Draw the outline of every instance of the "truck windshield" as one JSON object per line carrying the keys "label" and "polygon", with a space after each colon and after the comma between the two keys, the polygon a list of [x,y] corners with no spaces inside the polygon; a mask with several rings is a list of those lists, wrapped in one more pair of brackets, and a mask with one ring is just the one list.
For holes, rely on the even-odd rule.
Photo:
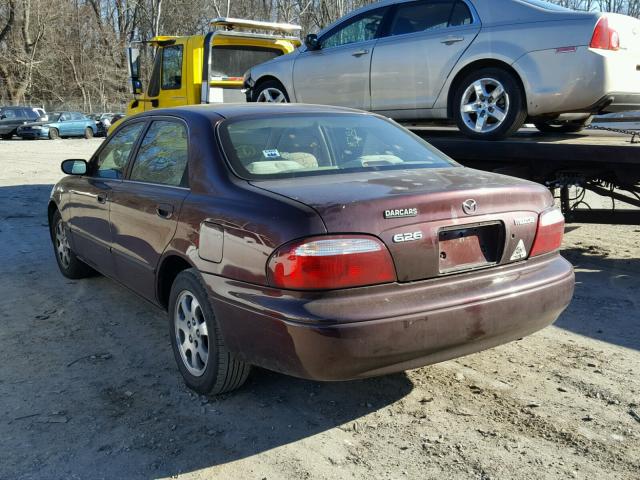
{"label": "truck windshield", "polygon": [[340,113],[334,114],[279,114],[273,113],[249,118],[231,119],[220,123],[219,134],[224,151],[232,169],[240,177],[253,180],[378,170],[399,169],[438,168],[457,166],[455,162],[415,135],[394,123],[373,115]]}
{"label": "truck windshield", "polygon": [[211,51],[211,79],[226,79],[233,78],[241,79],[244,73],[252,67],[258,64],[265,62],[282,54],[282,50],[271,48],[243,46],[232,46],[223,45],[219,46],[212,46]]}

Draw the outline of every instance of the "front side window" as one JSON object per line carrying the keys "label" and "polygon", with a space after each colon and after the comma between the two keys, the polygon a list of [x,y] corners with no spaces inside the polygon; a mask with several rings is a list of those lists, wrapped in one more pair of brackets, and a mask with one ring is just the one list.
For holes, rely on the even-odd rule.
{"label": "front side window", "polygon": [[123,177],[131,151],[138,137],[144,126],[144,122],[138,122],[123,127],[109,140],[107,145],[102,149],[96,160],[94,172],[94,176],[100,178],[119,179]]}
{"label": "front side window", "polygon": [[71,115],[72,120],[84,120],[85,118],[86,117],[82,114],[78,112],[73,112]]}
{"label": "front side window", "polygon": [[186,172],[188,159],[188,148],[187,131],[185,125],[180,122],[166,121],[154,121],[144,137],[133,165],[130,176],[130,180],[175,186],[187,186]]}
{"label": "front side window", "polygon": [[347,44],[367,41],[375,38],[379,29],[385,14],[387,8],[383,8],[372,11],[350,20],[347,20],[345,26],[341,26],[320,40],[321,48],[329,48]]}
{"label": "front side window", "polygon": [[65,112],[66,113],[61,113],[59,119],[57,120],[61,122],[70,120],[70,114]]}
{"label": "front side window", "polygon": [[277,178],[392,169],[437,168],[456,165],[450,159],[415,135],[391,122],[373,115],[349,114],[291,114],[250,119],[227,120],[220,125],[219,132],[224,151],[233,171],[243,178],[250,179]]}
{"label": "front side window", "polygon": [[[391,35],[400,35],[446,28],[449,26],[457,26],[471,23],[471,16],[468,7],[462,2],[456,2],[454,7],[454,1],[444,0],[446,1],[423,1],[406,3],[398,5],[395,15],[391,23],[390,32]],[[455,13],[455,18],[453,18],[453,13]]]}
{"label": "front side window", "polygon": [[175,45],[164,47],[162,54],[162,89],[181,89],[182,71],[182,45]]}

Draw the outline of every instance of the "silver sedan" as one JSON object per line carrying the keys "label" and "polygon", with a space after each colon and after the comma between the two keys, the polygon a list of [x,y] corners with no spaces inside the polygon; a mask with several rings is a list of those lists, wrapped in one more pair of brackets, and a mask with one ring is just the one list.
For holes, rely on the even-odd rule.
{"label": "silver sedan", "polygon": [[345,106],[377,112],[402,122],[417,122],[429,119],[453,119],[463,133],[473,137],[487,139],[503,138],[515,132],[528,119],[543,131],[578,131],[590,122],[591,114],[640,109],[640,20],[622,15],[575,11],[537,0],[384,0],[353,12],[315,35],[308,35],[303,46],[295,52],[253,67],[244,75],[248,101],[261,102],[301,102]]}

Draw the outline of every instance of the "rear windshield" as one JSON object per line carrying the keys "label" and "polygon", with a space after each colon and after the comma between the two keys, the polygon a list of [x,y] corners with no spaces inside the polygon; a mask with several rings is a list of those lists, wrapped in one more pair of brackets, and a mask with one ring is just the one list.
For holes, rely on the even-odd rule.
{"label": "rear windshield", "polygon": [[281,178],[375,170],[396,169],[437,168],[457,166],[453,161],[421,139],[400,126],[376,116],[359,114],[285,114],[224,121],[220,126],[220,136],[224,151],[233,171],[241,177],[251,179]]}
{"label": "rear windshield", "polygon": [[282,50],[259,47],[229,46],[213,46],[211,50],[211,76],[214,80],[217,76],[223,79],[233,77],[238,78],[242,78],[245,72],[254,66],[272,59],[282,54]]}

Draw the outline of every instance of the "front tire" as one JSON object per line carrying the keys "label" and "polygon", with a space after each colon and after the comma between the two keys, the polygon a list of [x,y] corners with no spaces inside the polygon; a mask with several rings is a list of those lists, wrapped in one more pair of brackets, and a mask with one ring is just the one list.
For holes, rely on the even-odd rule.
{"label": "front tire", "polygon": [[11,140],[14,134],[12,133],[8,133],[6,134],[2,134],[1,137],[4,140]]}
{"label": "front tire", "polygon": [[584,119],[562,122],[546,121],[548,122],[534,122],[534,126],[540,131],[546,133],[576,133],[581,131],[592,123],[593,116],[590,116]]}
{"label": "front tire", "polygon": [[92,129],[88,127],[87,127],[84,132],[84,138],[87,139],[91,139],[94,137],[94,133]]}
{"label": "front tire", "polygon": [[465,76],[457,85],[453,98],[452,110],[455,122],[462,133],[472,138],[479,139],[493,140],[505,138],[516,132],[523,124],[527,116],[523,90],[515,76],[506,70],[494,67],[489,67],[480,69]]}
{"label": "front tire", "polygon": [[187,386],[200,394],[219,394],[233,390],[241,386],[246,380],[250,371],[250,366],[236,358],[227,348],[221,335],[220,329],[205,289],[196,270],[187,268],[177,276],[172,286],[169,301],[169,329],[173,353],[179,369]]}
{"label": "front tire", "polygon": [[269,80],[262,83],[258,84],[257,88],[253,95],[253,101],[259,103],[290,103],[289,97],[283,85],[279,82],[275,80]]}
{"label": "front tire", "polygon": [[51,224],[51,234],[56,260],[62,274],[66,277],[72,279],[79,279],[88,277],[93,275],[95,271],[79,259],[72,250],[70,245],[68,229],[61,217],[59,211],[56,211],[53,216]]}
{"label": "front tire", "polygon": [[58,129],[54,128],[50,128],[49,131],[48,135],[49,139],[56,140],[54,139],[59,139],[60,137]]}

